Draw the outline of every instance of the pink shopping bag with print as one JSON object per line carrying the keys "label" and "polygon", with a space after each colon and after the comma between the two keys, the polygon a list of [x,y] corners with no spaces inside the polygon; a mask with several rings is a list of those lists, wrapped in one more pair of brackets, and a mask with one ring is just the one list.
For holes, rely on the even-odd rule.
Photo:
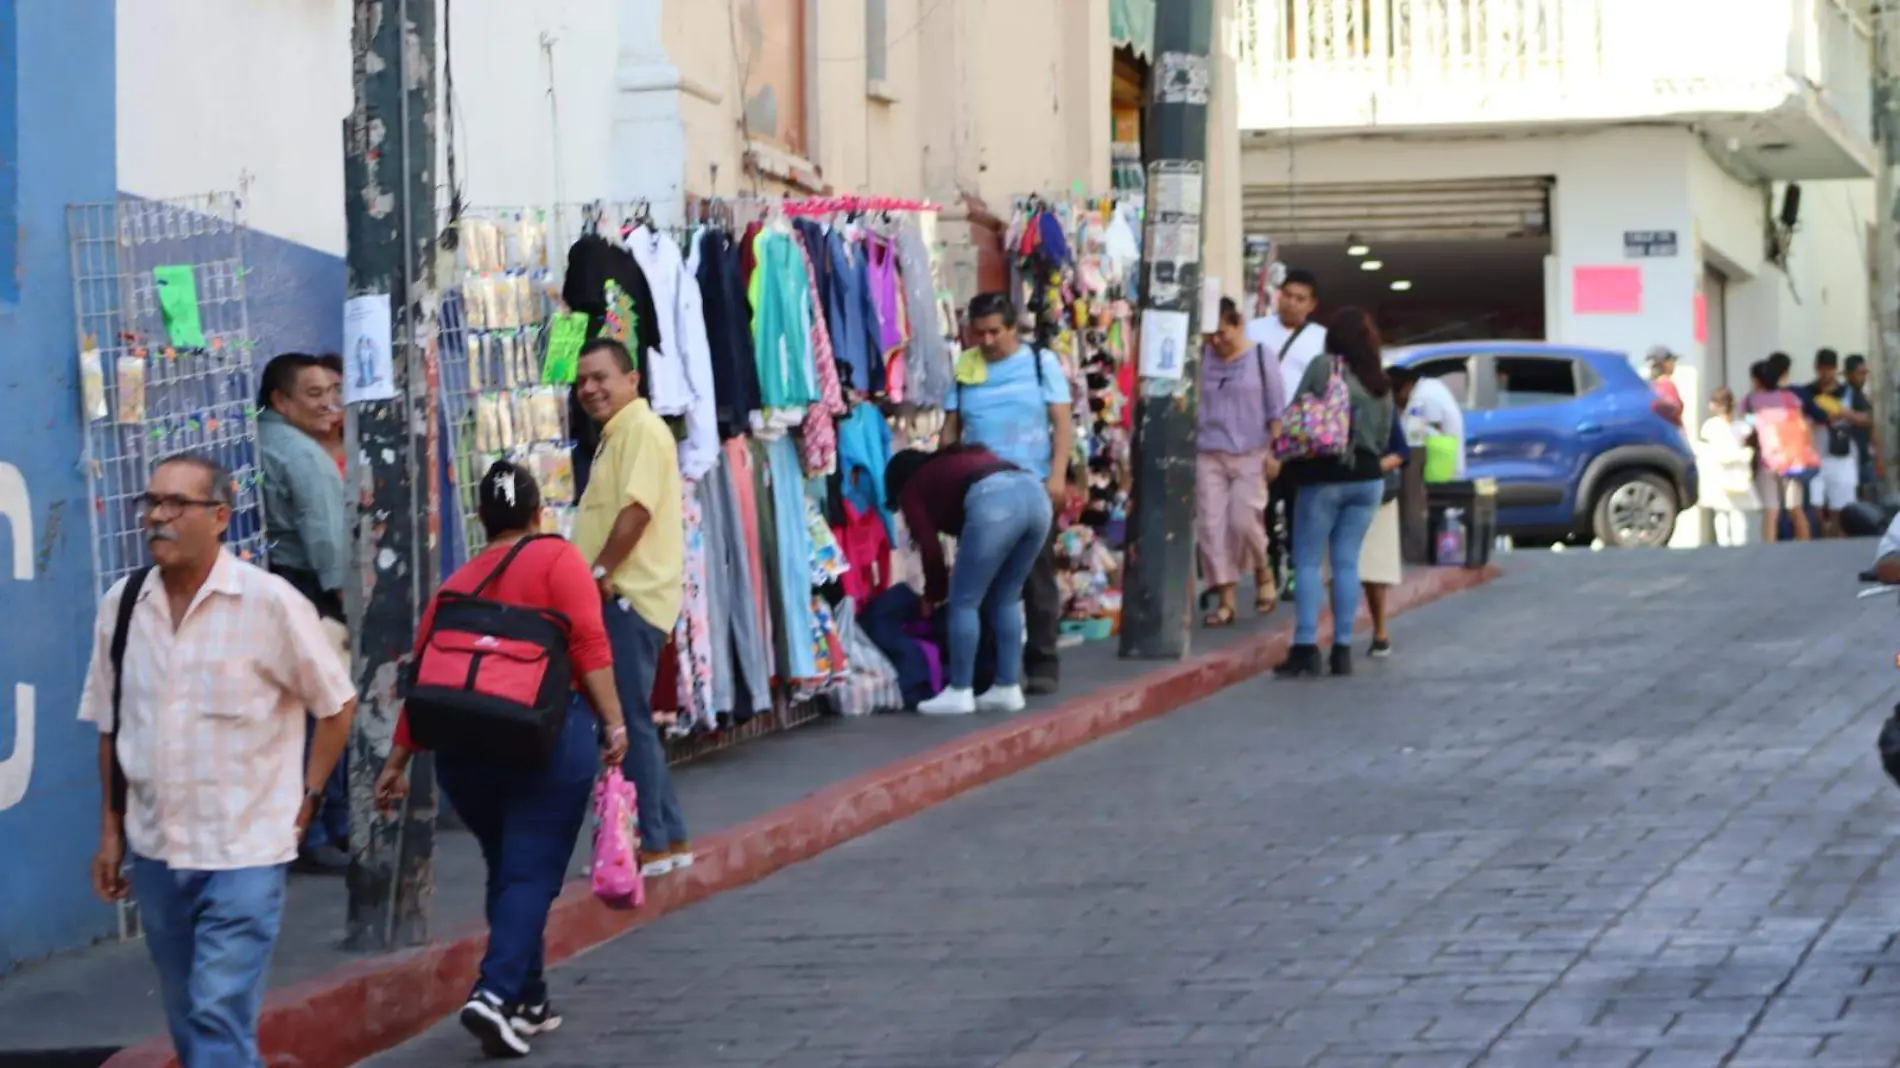
{"label": "pink shopping bag with print", "polygon": [[591,873],[592,889],[595,896],[611,909],[634,909],[644,904],[644,887],[637,854],[637,797],[634,785],[626,780],[617,766],[608,769],[596,785],[594,800],[596,822]]}
{"label": "pink shopping bag with print", "polygon": [[1343,457],[1348,453],[1351,428],[1351,405],[1350,392],[1338,361],[1334,359],[1331,374],[1321,394],[1299,393],[1288,406],[1282,417],[1282,431],[1272,444],[1276,455],[1283,460],[1329,459]]}

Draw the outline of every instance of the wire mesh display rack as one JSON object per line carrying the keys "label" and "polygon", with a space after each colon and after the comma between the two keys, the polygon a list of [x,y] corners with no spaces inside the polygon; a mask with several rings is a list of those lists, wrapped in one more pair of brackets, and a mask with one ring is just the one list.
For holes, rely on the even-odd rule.
{"label": "wire mesh display rack", "polygon": [[[83,466],[89,489],[95,583],[100,594],[145,560],[135,503],[155,462],[182,451],[205,455],[233,472],[237,496],[227,543],[243,558],[261,560],[265,549],[255,452],[254,356],[245,296],[245,232],[238,195],[220,193],[169,201],[130,199],[68,206],[68,226],[82,387]],[[188,269],[204,344],[187,347],[174,343],[161,308],[160,285],[155,268]]]}

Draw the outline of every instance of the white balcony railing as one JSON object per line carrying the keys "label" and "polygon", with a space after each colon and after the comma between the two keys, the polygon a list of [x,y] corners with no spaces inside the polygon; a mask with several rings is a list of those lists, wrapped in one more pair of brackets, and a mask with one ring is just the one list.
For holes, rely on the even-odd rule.
{"label": "white balcony railing", "polygon": [[1871,33],[1839,0],[1240,0],[1242,128],[1268,130],[1627,120],[1654,117],[1757,113],[1774,109],[1805,93],[1823,105],[1843,136],[1871,138]]}

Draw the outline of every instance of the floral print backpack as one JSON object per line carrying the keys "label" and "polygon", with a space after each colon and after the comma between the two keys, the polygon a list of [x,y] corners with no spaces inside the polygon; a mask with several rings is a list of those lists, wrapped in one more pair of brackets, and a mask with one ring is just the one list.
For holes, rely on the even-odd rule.
{"label": "floral print backpack", "polygon": [[1292,399],[1282,417],[1282,430],[1273,443],[1274,453],[1282,460],[1338,459],[1345,456],[1349,449],[1351,426],[1350,392],[1339,360],[1333,359],[1331,373],[1323,391],[1318,394],[1300,392]]}

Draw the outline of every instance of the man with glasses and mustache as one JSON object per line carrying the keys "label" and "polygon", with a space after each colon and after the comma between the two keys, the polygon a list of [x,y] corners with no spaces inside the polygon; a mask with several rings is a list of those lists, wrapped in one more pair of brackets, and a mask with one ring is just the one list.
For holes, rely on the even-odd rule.
{"label": "man with glasses and mustache", "polygon": [[[160,461],[137,505],[153,563],[113,585],[100,606],[79,715],[100,730],[98,761],[105,803],[91,883],[102,900],[117,901],[135,892],[171,1035],[183,1068],[261,1065],[255,1037],[266,969],[280,926],[287,868],[348,738],[355,707],[354,687],[309,601],[284,580],[234,557],[223,544],[235,501],[231,474],[209,458],[187,453]],[[318,719],[306,756],[305,710]]]}
{"label": "man with glasses and mustache", "polygon": [[[313,602],[343,662],[348,665],[349,638],[340,595],[349,563],[348,524],[344,486],[335,461],[323,442],[341,420],[341,379],[320,356],[288,352],[272,359],[264,370],[258,401],[258,448],[268,567]],[[298,871],[342,876],[349,866],[349,817],[345,768],[339,765],[299,854]]]}

